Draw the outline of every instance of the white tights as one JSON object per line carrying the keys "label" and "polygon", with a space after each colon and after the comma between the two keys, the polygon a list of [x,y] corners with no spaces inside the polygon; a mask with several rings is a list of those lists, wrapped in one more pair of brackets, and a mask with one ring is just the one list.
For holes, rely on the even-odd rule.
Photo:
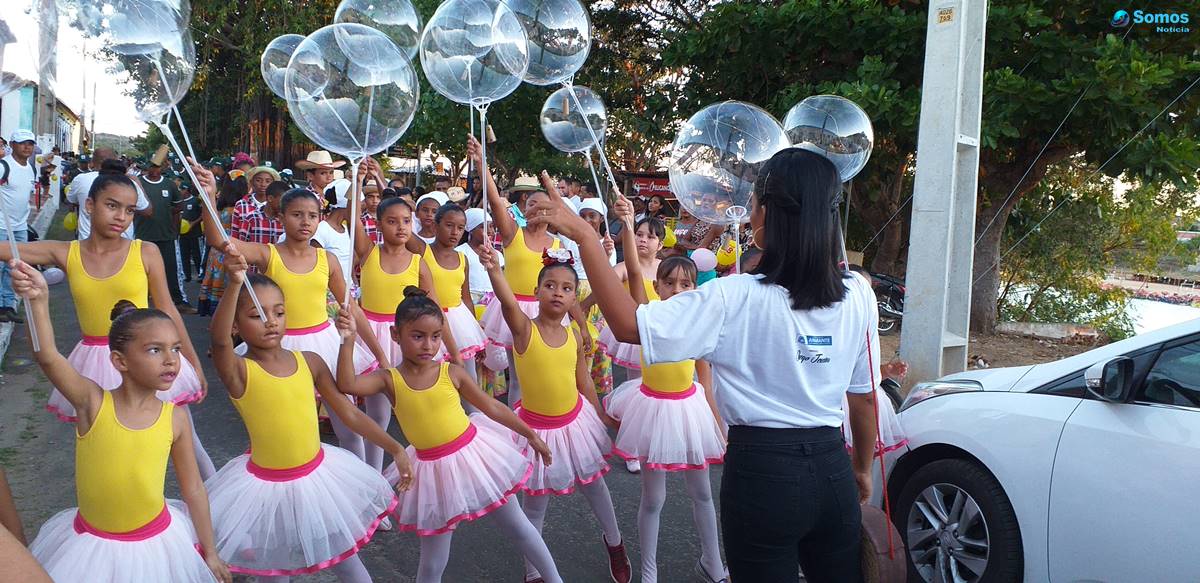
{"label": "white tights", "polygon": [[333,429],[336,435],[340,447],[352,453],[361,459],[365,461],[366,457],[364,442],[363,438],[348,427],[344,423],[338,416],[331,406],[326,408]]}
{"label": "white tights", "polygon": [[[343,561],[329,568],[329,569],[338,579],[342,583],[371,583],[372,579],[365,566],[362,562],[359,556],[356,554]],[[257,576],[257,583],[288,583],[290,580],[290,576]]]}
{"label": "white tights", "polygon": [[[547,583],[563,583],[554,561],[539,531],[533,526],[517,504],[512,499],[492,512],[487,517],[494,520],[508,538],[514,542],[526,560],[536,566]],[[420,536],[420,557],[416,583],[440,583],[445,569],[448,564],[453,531],[435,536]]]}
{"label": "white tights", "polygon": [[[588,484],[579,486],[579,491],[584,495],[596,518],[600,522],[604,535],[605,542],[610,546],[615,546],[622,541],[610,493],[604,478],[600,478]],[[532,496],[526,494],[523,505],[525,515],[540,534],[543,528],[546,512],[551,495]],[[526,565],[527,579],[535,577],[539,574],[538,568],[527,560]]]}
{"label": "white tights", "polygon": [[[642,467],[642,491],[638,515],[639,541],[641,549],[641,582],[646,583],[655,583],[657,579],[657,567],[656,556],[661,512],[666,499],[666,484],[667,472]],[[706,572],[713,576],[720,578],[725,572],[721,559],[718,538],[718,527],[709,479],[708,468],[701,470],[690,470],[682,472],[687,492],[692,501],[693,519],[699,535],[701,546],[701,563]]]}
{"label": "white tights", "polygon": [[[366,397],[363,408],[365,413],[386,432],[390,425],[393,415],[392,405],[385,394],[377,394]],[[365,455],[364,461],[378,472],[382,472],[384,464],[384,452],[382,448],[367,440],[357,437],[362,442]],[[338,432],[339,443],[343,435]]]}
{"label": "white tights", "polygon": [[521,400],[521,389],[519,380],[516,372],[515,359],[515,355],[513,349],[509,348],[506,352],[509,364],[507,382],[507,402],[510,408],[514,408],[516,403]]}
{"label": "white tights", "polygon": [[190,408],[185,405],[181,406],[188,415],[189,421],[192,426],[192,433],[194,453],[198,466],[201,479],[206,480],[216,473],[216,469],[209,455],[199,439],[194,419],[191,413]]}

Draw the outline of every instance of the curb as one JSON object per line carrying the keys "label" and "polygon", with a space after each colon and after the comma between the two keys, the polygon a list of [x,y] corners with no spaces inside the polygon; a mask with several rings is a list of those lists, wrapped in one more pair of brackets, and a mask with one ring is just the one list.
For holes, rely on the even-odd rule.
{"label": "curb", "polygon": [[[40,234],[46,233],[51,221],[59,207],[58,197],[52,197],[41,208],[31,222],[31,227]],[[0,370],[3,370],[3,365],[11,340],[15,324],[11,323],[0,323]],[[21,311],[20,299],[18,298],[17,312]]]}

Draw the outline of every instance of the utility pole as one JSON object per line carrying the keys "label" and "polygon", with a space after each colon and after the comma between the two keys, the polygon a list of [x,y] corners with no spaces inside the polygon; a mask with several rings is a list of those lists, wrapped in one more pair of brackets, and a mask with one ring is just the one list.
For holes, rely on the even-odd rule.
{"label": "utility pole", "polygon": [[909,255],[907,266],[905,308],[901,341],[901,355],[910,365],[909,383],[925,381],[965,370],[968,346],[975,219],[977,200],[985,29],[987,14],[987,0],[934,0],[930,5],[928,20]]}

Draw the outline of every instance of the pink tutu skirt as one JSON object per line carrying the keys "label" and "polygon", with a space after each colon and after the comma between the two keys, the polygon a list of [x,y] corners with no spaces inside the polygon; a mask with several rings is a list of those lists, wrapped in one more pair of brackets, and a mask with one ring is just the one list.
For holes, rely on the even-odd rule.
{"label": "pink tutu skirt", "polygon": [[[378,314],[364,310],[370,329],[375,335],[390,361],[383,367],[387,368],[398,366],[402,358],[402,353],[399,345],[392,340],[391,330],[394,325],[394,315],[386,314]],[[360,335],[356,342],[356,355],[360,352],[369,355],[371,351]]]}
{"label": "pink tutu skirt", "polygon": [[[72,367],[83,376],[90,379],[106,390],[112,390],[121,385],[121,375],[113,366],[110,359],[111,352],[106,338],[96,339],[89,337],[78,343],[67,358]],[[157,396],[164,402],[171,402],[180,406],[199,401],[205,396],[195,368],[187,359],[181,357],[179,373],[169,390],[159,392]],[[45,408],[64,422],[73,423],[77,420],[74,407],[58,390],[53,389]]]}
{"label": "pink tutu skirt", "polygon": [[177,500],[168,500],[163,513],[159,518],[135,532],[115,535],[99,532],[81,520],[77,507],[61,511],[44,523],[29,550],[55,582],[140,583],[154,581],[189,583],[210,583],[216,580],[197,548],[197,537],[184,505]]}
{"label": "pink tutu skirt", "polygon": [[299,467],[283,470],[264,469],[250,463],[250,454],[244,454],[232,460],[206,482],[218,552],[232,572],[268,576],[289,576],[315,572],[337,564],[353,555],[370,541],[383,518],[396,507],[397,497],[383,476],[349,452],[323,443],[315,460]]}
{"label": "pink tutu skirt", "polygon": [[[471,311],[464,304],[460,304],[445,311],[446,322],[458,349],[460,357],[464,362],[474,359],[476,355],[484,350],[488,343],[483,330]],[[444,344],[436,358],[449,361],[449,357]]]}
{"label": "pink tutu skirt", "polygon": [[704,394],[704,389],[697,383],[683,393],[660,393],[647,387],[637,378],[624,383],[608,396],[605,403],[608,414],[621,422],[614,448],[616,454],[626,460],[640,460],[643,466],[654,470],[673,471],[698,470],[723,461],[726,445],[725,438]]}
{"label": "pink tutu skirt", "polygon": [[[480,323],[484,333],[489,342],[503,347],[511,350],[513,343],[513,338],[508,325],[503,316],[502,303],[498,300],[492,300],[486,307]],[[516,295],[519,309],[531,319],[536,318],[539,313],[539,302],[531,296]],[[564,315],[563,326],[569,326],[569,318]]]}
{"label": "pink tutu skirt", "polygon": [[603,477],[610,469],[607,459],[612,453],[612,442],[603,423],[594,409],[580,397],[575,408],[565,415],[553,417],[540,415],[526,410],[518,404],[516,412],[549,447],[552,457],[552,465],[544,466],[522,437],[517,439],[532,467],[532,474],[521,490],[530,495],[566,495],[573,492],[577,484],[585,485]]}
{"label": "pink tutu skirt", "polygon": [[[413,531],[420,536],[435,536],[453,530],[458,523],[480,518],[506,503],[526,483],[532,472],[531,463],[517,446],[512,432],[484,415],[477,413],[470,416],[471,424],[464,434],[448,444],[425,450],[418,450],[410,446],[407,450],[412,463],[413,485],[410,491],[399,493],[399,504],[395,512],[398,528],[403,531]],[[393,486],[398,482],[399,474],[393,462],[383,474]]]}
{"label": "pink tutu skirt", "polygon": [[613,363],[631,370],[641,370],[641,350],[640,345],[621,342],[616,339],[609,327],[605,327],[599,334],[598,343],[603,351],[612,359]]}
{"label": "pink tutu skirt", "polygon": [[[890,452],[905,446],[908,441],[891,401],[877,386],[875,392],[875,399],[878,404],[878,432],[879,440],[876,446],[877,454]],[[853,439],[850,423],[848,421],[843,424],[843,433],[848,448],[852,447]],[[848,411],[848,404],[845,397],[843,397],[843,411]]]}

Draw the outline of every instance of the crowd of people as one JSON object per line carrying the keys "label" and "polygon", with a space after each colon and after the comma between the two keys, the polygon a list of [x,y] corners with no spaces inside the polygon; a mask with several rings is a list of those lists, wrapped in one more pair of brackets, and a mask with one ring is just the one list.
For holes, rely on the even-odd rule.
{"label": "crowd of people", "polygon": [[[387,177],[379,162],[366,158],[351,182],[346,162],[318,150],[283,172],[243,154],[183,165],[164,154],[129,162],[99,148],[65,191],[75,214],[75,240],[22,243],[18,262],[3,245],[5,306],[15,293],[29,300],[42,347],[35,357],[56,389],[47,408],[76,427],[77,505],[45,522],[29,550],[57,581],[201,581],[251,574],[265,583],[330,568],[342,582],[371,580],[357,553],[380,528],[414,533],[421,543],[417,582],[442,581],[457,525],[486,517],[504,531],[525,560],[525,583],[563,581],[542,531],[549,503],[579,491],[597,522],[612,581],[634,579],[614,505],[638,503],[639,580],[657,582],[657,541],[668,473],[682,474],[700,541],[696,575],[710,581],[795,581],[800,567],[811,582],[859,580],[859,502],[871,496],[873,459],[904,442],[890,401],[882,396],[874,294],[868,281],[840,266],[834,236],[837,175],[827,159],[790,149],[771,160],[751,213],[741,275],[714,259],[730,235],[681,211],[672,218],[667,199],[616,197],[612,208],[577,179],[522,175],[503,191],[485,172],[487,198],[439,177],[430,192]],[[209,457],[187,409],[210,390],[202,370],[213,368],[250,434],[248,452],[218,467]],[[35,265],[65,270],[83,338],[67,357],[55,350],[46,280]],[[604,480],[613,456],[642,477],[641,501],[614,500]],[[193,346],[181,317],[211,316],[211,346]],[[709,467],[724,462],[720,523],[710,488]],[[175,466],[183,501],[164,499],[166,460]],[[465,148],[476,168],[484,168],[479,143],[469,136]],[[320,418],[327,416],[338,446],[320,443]],[[184,282],[200,280],[196,306],[188,302]],[[408,446],[387,434],[394,417]],[[14,158],[26,146],[15,136]]]}

